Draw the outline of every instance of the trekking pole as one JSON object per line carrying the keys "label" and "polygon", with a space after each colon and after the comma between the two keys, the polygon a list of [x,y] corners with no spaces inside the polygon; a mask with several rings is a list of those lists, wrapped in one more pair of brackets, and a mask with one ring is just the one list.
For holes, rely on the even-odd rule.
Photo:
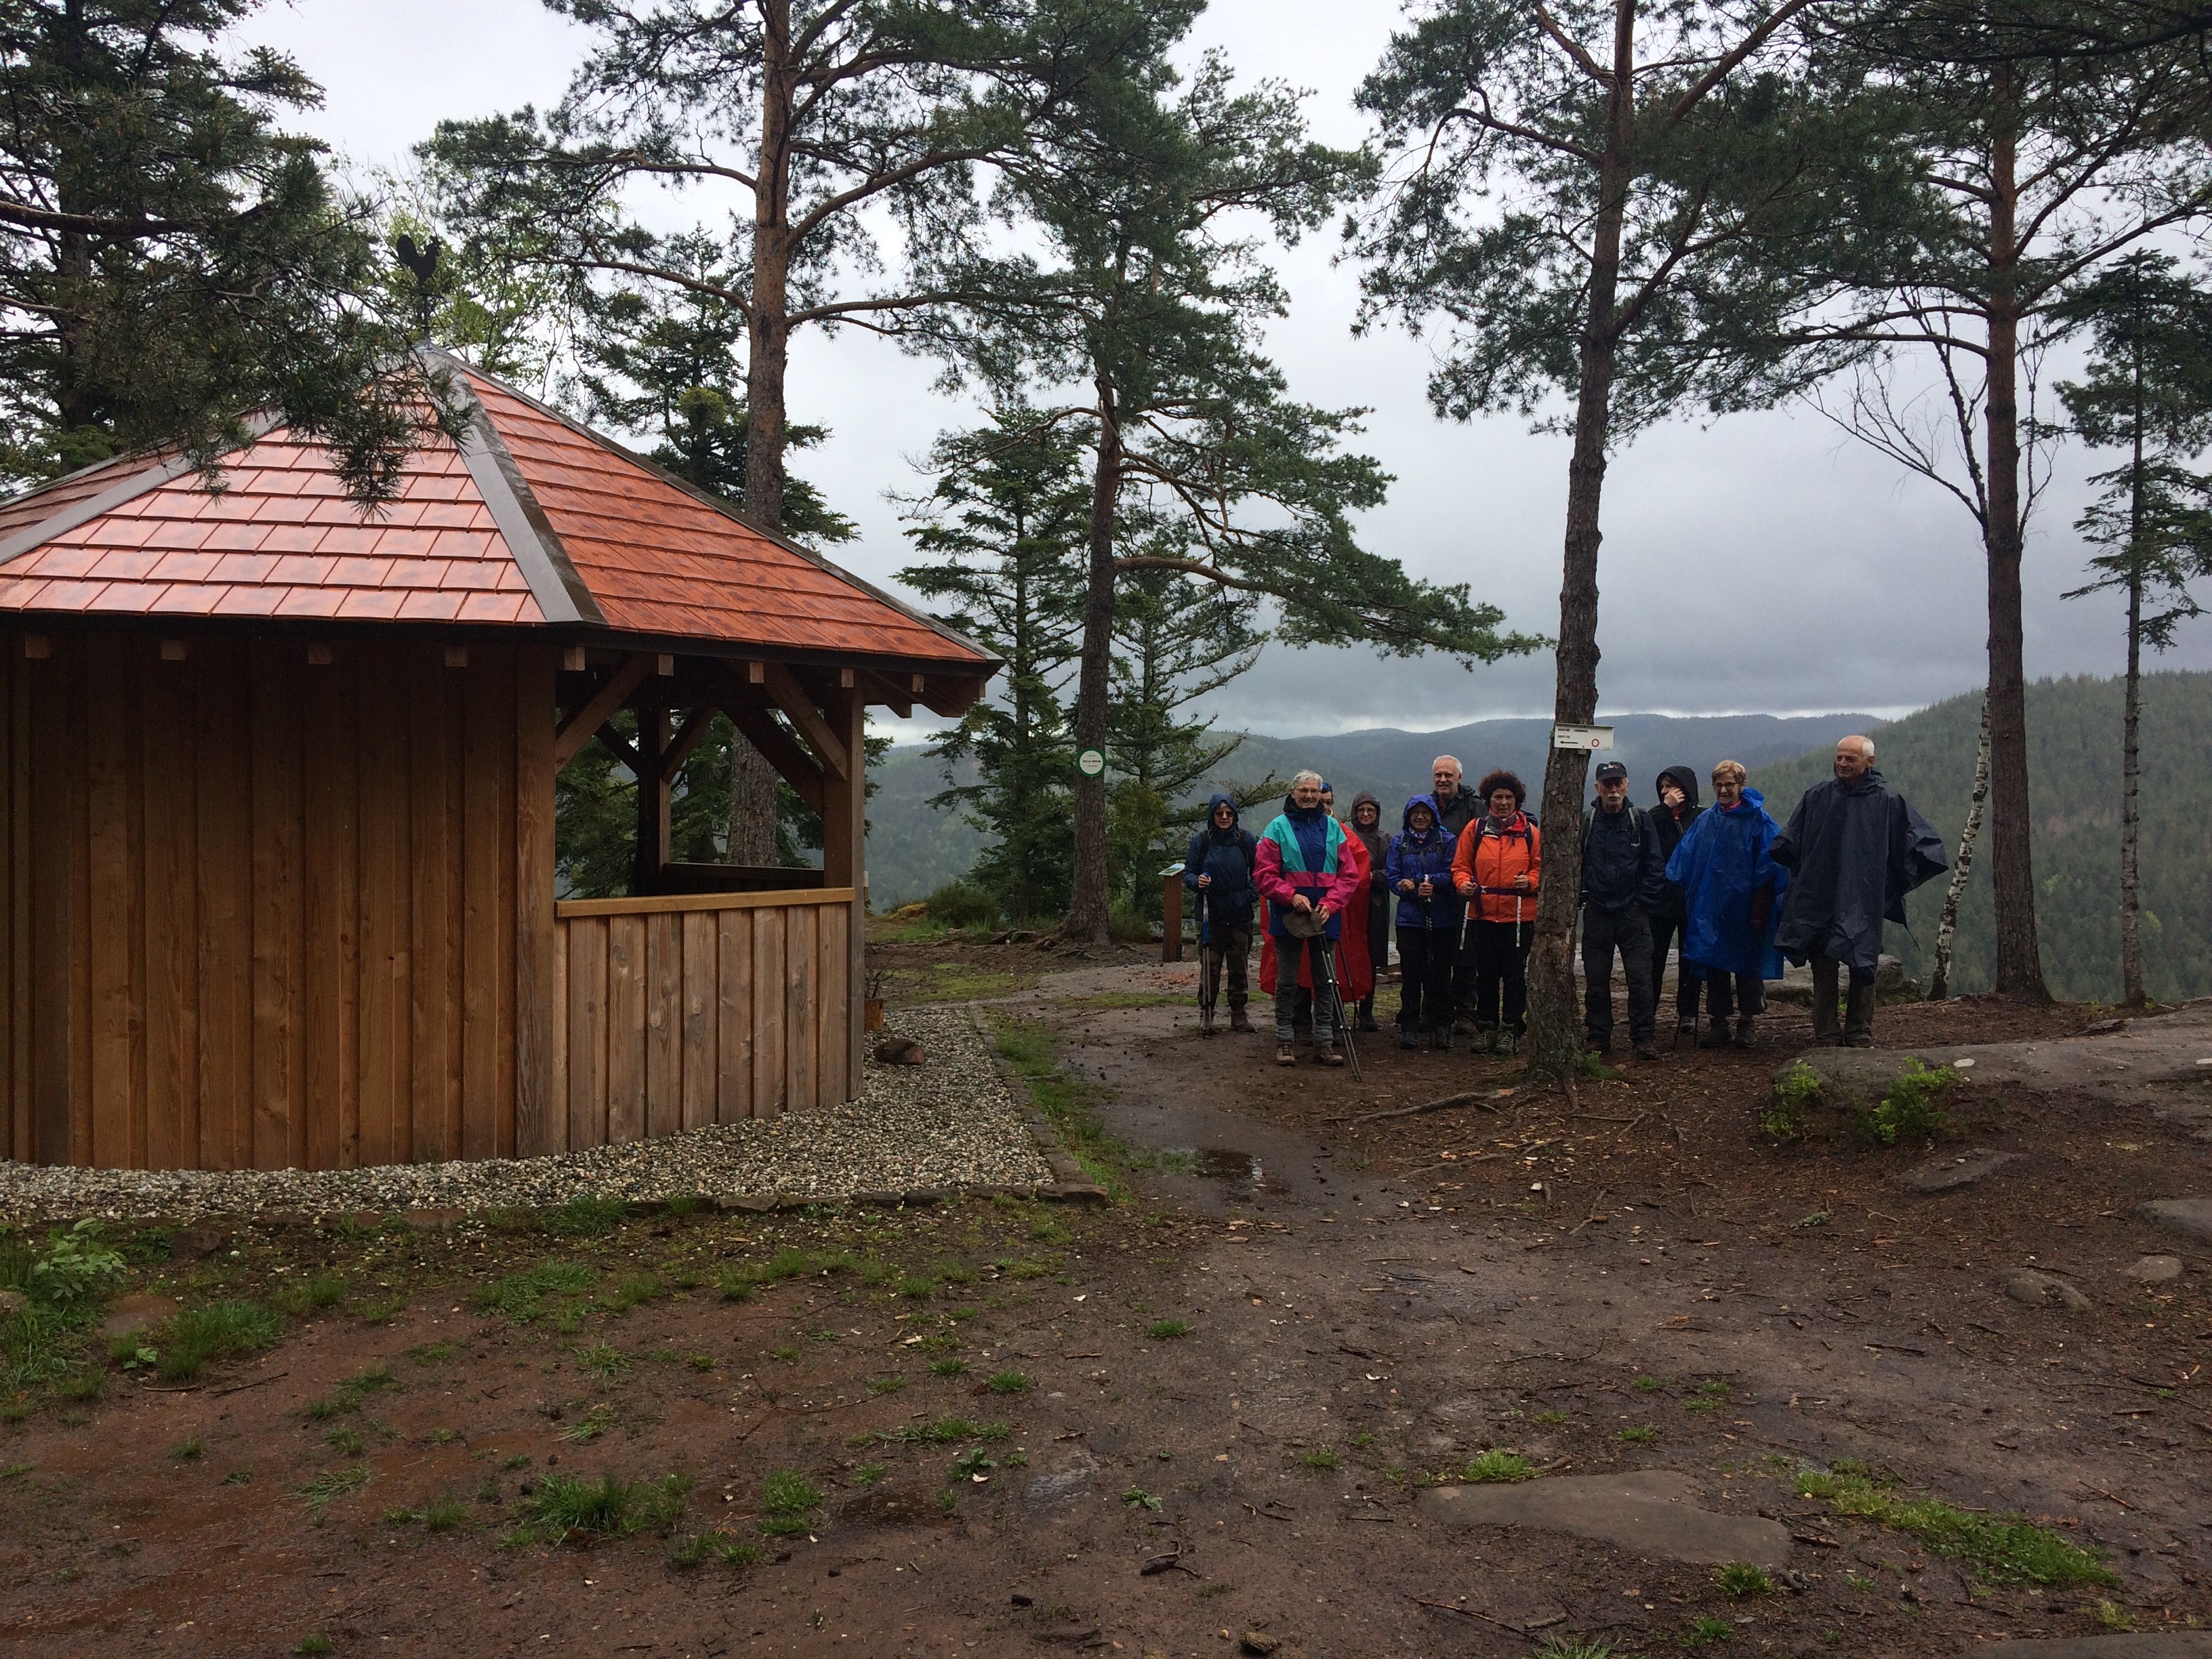
{"label": "trekking pole", "polygon": [[1200,963],[1199,1000],[1201,1033],[1210,1035],[1213,1025],[1216,1001],[1210,950],[1211,945],[1208,921],[1208,894],[1202,890],[1198,893]]}
{"label": "trekking pole", "polygon": [[1364,1080],[1352,1033],[1347,1025],[1345,1008],[1336,969],[1334,945],[1323,935],[1319,941],[1322,947],[1319,957],[1327,981],[1327,989],[1335,1028],[1342,1042],[1352,1076],[1357,1080]]}

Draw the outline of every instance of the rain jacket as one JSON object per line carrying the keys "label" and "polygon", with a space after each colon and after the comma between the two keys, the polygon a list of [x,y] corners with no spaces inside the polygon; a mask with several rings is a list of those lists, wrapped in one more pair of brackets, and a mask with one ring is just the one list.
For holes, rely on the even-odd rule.
{"label": "rain jacket", "polygon": [[[1779,829],[1765,810],[1761,792],[1746,787],[1736,807],[1724,810],[1716,805],[1700,813],[1686,830],[1665,870],[1666,878],[1680,884],[1686,896],[1686,919],[1681,958],[1704,967],[1770,980],[1781,978],[1784,964],[1773,941],[1790,875],[1770,854]],[[1750,919],[1755,896],[1770,886],[1773,899],[1764,927],[1754,927]]]}
{"label": "rain jacket", "polygon": [[1201,874],[1212,877],[1212,884],[1201,892],[1201,902],[1214,923],[1250,930],[1257,893],[1253,874],[1256,848],[1255,837],[1234,819],[1227,832],[1215,830],[1212,815],[1220,805],[1228,805],[1233,816],[1238,811],[1231,796],[1217,793],[1209,800],[1205,824],[1193,837],[1184,861],[1183,884],[1198,893],[1197,880]]}
{"label": "rain jacket", "polygon": [[[1655,785],[1655,793],[1671,780],[1683,791],[1685,799],[1679,814],[1661,804],[1650,810],[1654,826],[1657,833],[1663,862],[1669,860],[1689,827],[1702,811],[1697,775],[1689,768],[1671,765],[1660,773]],[[1655,916],[1681,919],[1686,914],[1682,890],[1680,884],[1669,879],[1664,883],[1662,896],[1652,910]]]}
{"label": "rain jacket", "polygon": [[1608,813],[1595,801],[1586,809],[1579,897],[1583,904],[1595,903],[1601,908],[1617,911],[1631,904],[1656,905],[1663,896],[1666,856],[1662,851],[1652,814],[1626,802],[1617,812]]}
{"label": "rain jacket", "polygon": [[[1385,885],[1397,899],[1397,925],[1400,930],[1452,931],[1459,927],[1463,914],[1462,902],[1452,879],[1452,864],[1457,837],[1434,820],[1436,804],[1431,795],[1421,794],[1409,799],[1401,815],[1401,832],[1390,839],[1385,866]],[[1425,878],[1433,883],[1436,891],[1425,904],[1416,896],[1399,891],[1400,882],[1411,880],[1418,886]],[[1431,826],[1425,833],[1413,831],[1410,823],[1411,810],[1417,805],[1427,805],[1433,817]]]}
{"label": "rain jacket", "polygon": [[1286,800],[1285,811],[1269,823],[1261,835],[1255,853],[1255,879],[1258,892],[1269,904],[1268,933],[1276,938],[1283,935],[1282,914],[1297,895],[1304,893],[1316,908],[1326,902],[1333,908],[1325,933],[1331,940],[1340,937],[1341,916],[1358,886],[1364,869],[1364,848],[1320,806],[1305,814]]}
{"label": "rain jacket", "polygon": [[[1370,934],[1378,921],[1387,927],[1389,891],[1383,878],[1389,836],[1382,827],[1379,798],[1370,792],[1363,791],[1355,795],[1349,817],[1344,821],[1346,830],[1361,843],[1370,871],[1366,906],[1363,908],[1356,900],[1351,908],[1354,913],[1368,917],[1367,927]],[[1357,823],[1358,810],[1363,803],[1374,805],[1378,811],[1376,829],[1364,831]]]}
{"label": "rain jacket", "polygon": [[[1452,835],[1455,840],[1463,835],[1468,826],[1486,814],[1486,804],[1475,796],[1471,785],[1463,780],[1450,804],[1437,805],[1439,826]],[[1433,804],[1437,799],[1432,793],[1431,799]]]}
{"label": "rain jacket", "polygon": [[[1461,894],[1468,900],[1471,919],[1493,922],[1533,922],[1535,917],[1540,862],[1540,831],[1524,811],[1517,811],[1502,824],[1486,812],[1458,836],[1453,860],[1454,883]],[[1524,892],[1512,885],[1516,876],[1524,873],[1529,878],[1530,885]]]}
{"label": "rain jacket", "polygon": [[1834,957],[1864,973],[1877,968],[1885,920],[1905,924],[1905,895],[1949,867],[1942,838],[1874,769],[1848,783],[1832,778],[1808,790],[1772,848],[1773,861],[1795,872],[1787,902],[1779,906],[1778,944],[1792,962],[1802,963],[1814,953]]}

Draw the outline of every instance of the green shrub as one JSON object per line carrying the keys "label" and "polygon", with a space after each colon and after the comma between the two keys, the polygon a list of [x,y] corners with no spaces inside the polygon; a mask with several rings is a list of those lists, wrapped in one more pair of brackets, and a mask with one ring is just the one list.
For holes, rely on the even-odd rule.
{"label": "green shrub", "polygon": [[1761,1130],[1778,1143],[1804,1139],[1810,1126],[1810,1110],[1819,1097],[1822,1085],[1819,1075],[1802,1060],[1795,1063],[1775,1086],[1760,1121]]}
{"label": "green shrub", "polygon": [[27,1287],[32,1297],[53,1307],[70,1308],[83,1301],[95,1299],[125,1273],[125,1261],[122,1253],[105,1243],[99,1223],[88,1218],[67,1231],[57,1228],[50,1234],[46,1251],[32,1267]]}
{"label": "green shrub", "polygon": [[1916,1057],[1907,1059],[1905,1071],[1892,1083],[1877,1106],[1857,1115],[1857,1126],[1864,1137],[1885,1146],[1931,1144],[1952,1132],[1952,1119],[1940,1109],[1942,1096],[1960,1081],[1960,1073],[1948,1067],[1928,1068]]}
{"label": "green shrub", "polygon": [[957,878],[939,887],[925,901],[930,920],[949,928],[993,927],[998,923],[998,907],[994,898],[985,890]]}
{"label": "green shrub", "polygon": [[195,1376],[209,1362],[262,1349],[276,1340],[282,1325],[276,1313],[250,1300],[228,1300],[180,1310],[156,1336],[157,1371],[165,1381],[182,1381]]}

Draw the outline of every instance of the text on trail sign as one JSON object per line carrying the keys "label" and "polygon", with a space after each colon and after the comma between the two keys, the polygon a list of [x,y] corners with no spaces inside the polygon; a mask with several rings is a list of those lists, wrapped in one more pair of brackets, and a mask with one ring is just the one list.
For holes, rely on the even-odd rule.
{"label": "text on trail sign", "polygon": [[1613,749],[1613,728],[1607,726],[1582,726],[1556,725],[1553,732],[1553,747],[1559,750],[1595,751]]}

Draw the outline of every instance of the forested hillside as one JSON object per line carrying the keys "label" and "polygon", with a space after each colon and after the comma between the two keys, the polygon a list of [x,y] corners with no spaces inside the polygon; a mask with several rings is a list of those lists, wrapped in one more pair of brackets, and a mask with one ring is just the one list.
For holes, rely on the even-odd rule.
{"label": "forested hillside", "polygon": [[[2053,994],[2065,998],[2112,1000],[2119,994],[2118,855],[2121,687],[2118,681],[2081,678],[2039,682],[2027,690],[2038,916],[2045,970]],[[2212,994],[2212,673],[2159,673],[2144,678],[2142,801],[2142,938],[2148,994],[2162,1000]],[[1955,848],[1968,806],[1975,753],[1979,696],[1969,695],[1934,706],[1884,728],[1877,737],[1877,766]],[[1960,991],[1986,988],[1990,980],[1993,944],[1992,899],[1985,843],[1977,857],[1959,924],[1953,983]],[[1804,789],[1830,774],[1831,757],[1824,750],[1753,772],[1777,819],[1785,821]],[[1944,883],[1937,880],[1910,900],[1911,933],[1891,927],[1891,949],[1921,971],[1932,948]]]}

